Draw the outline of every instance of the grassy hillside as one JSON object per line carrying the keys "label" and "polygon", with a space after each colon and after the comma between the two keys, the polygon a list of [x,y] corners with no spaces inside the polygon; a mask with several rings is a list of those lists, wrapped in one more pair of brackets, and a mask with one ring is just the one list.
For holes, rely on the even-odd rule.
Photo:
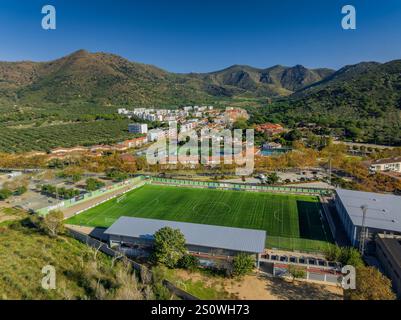
{"label": "grassy hillside", "polygon": [[[1,299],[64,299],[70,296],[76,298],[82,298],[90,297],[90,292],[86,292],[86,288],[79,283],[80,279],[79,271],[82,270],[81,259],[90,254],[89,249],[83,244],[69,238],[52,239],[15,222],[8,225],[0,225],[0,285]],[[43,275],[41,272],[42,268],[47,265],[52,265],[56,268],[57,278],[58,290],[44,290],[41,286],[41,282]],[[103,263],[107,263],[107,259],[102,257]]]}
{"label": "grassy hillside", "polygon": [[[145,285],[135,278],[122,262],[112,265],[112,259],[101,253],[96,253],[86,245],[71,238],[63,235],[53,238],[46,235],[34,228],[24,212],[12,209],[0,209],[0,299],[32,299],[36,300],[51,299],[130,299],[140,300],[154,298],[154,292],[151,284]],[[41,285],[43,276],[42,267],[52,265],[56,271],[56,290],[44,290]]]}

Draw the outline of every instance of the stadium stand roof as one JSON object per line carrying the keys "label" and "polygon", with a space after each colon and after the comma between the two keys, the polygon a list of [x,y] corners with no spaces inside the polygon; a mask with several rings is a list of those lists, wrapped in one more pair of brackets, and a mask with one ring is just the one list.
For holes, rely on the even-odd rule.
{"label": "stadium stand roof", "polygon": [[266,231],[260,230],[237,228],[208,225],[161,220],[140,218],[128,217],[122,216],[116,222],[105,231],[105,234],[112,235],[152,239],[155,232],[164,227],[169,227],[180,230],[184,235],[187,245],[193,245],[230,250],[253,253],[259,253],[263,252],[265,247]]}
{"label": "stadium stand roof", "polygon": [[362,213],[361,206],[365,205],[368,207],[365,219],[365,226],[369,228],[373,228],[397,232],[401,232],[401,196],[397,196],[388,194],[383,194],[367,192],[355,191],[340,189],[336,189],[337,194],[347,211],[352,223],[356,226],[362,226]]}

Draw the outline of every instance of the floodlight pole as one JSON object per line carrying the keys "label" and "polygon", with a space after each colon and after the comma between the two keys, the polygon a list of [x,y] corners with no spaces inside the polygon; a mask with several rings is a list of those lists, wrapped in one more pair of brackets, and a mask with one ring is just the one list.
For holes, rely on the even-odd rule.
{"label": "floodlight pole", "polygon": [[329,184],[332,185],[332,159],[330,154],[329,163]]}
{"label": "floodlight pole", "polygon": [[362,256],[364,255],[366,238],[366,230],[365,223],[366,215],[368,207],[367,205],[362,205],[361,208],[363,214],[362,217],[362,224],[360,234],[360,238],[359,249]]}

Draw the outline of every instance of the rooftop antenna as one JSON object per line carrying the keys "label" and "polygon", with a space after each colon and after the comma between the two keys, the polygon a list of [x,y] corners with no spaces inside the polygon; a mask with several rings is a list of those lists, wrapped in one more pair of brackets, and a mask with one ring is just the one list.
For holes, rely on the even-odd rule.
{"label": "rooftop antenna", "polygon": [[365,245],[367,234],[366,236],[367,229],[365,225],[366,214],[367,212],[368,206],[366,205],[362,205],[361,208],[363,214],[362,217],[362,224],[360,234],[359,250],[362,257],[364,254],[365,249]]}

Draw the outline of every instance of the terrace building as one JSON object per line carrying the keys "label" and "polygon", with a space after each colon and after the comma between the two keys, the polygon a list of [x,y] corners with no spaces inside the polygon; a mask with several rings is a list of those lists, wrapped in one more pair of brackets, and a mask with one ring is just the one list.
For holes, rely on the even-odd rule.
{"label": "terrace building", "polygon": [[401,173],[401,157],[395,157],[397,158],[380,159],[373,162],[370,166],[370,170],[374,172],[387,171],[397,172]]}
{"label": "terrace building", "polygon": [[174,229],[179,229],[183,234],[186,240],[186,245],[189,253],[198,257],[201,264],[208,265],[212,265],[217,261],[229,261],[237,254],[243,252],[254,256],[256,265],[258,268],[260,256],[265,250],[266,231],[260,230],[246,229],[199,224],[150,219],[127,217],[120,217],[115,223],[106,230],[104,234],[109,238],[110,247],[118,247],[123,250],[127,249],[137,253],[150,252],[153,247],[154,235],[157,231],[164,227],[170,227]]}
{"label": "terrace building", "polygon": [[143,145],[147,143],[147,137],[145,136],[141,137],[135,138],[134,139],[126,140],[123,142],[121,143],[129,148],[138,147]]}

